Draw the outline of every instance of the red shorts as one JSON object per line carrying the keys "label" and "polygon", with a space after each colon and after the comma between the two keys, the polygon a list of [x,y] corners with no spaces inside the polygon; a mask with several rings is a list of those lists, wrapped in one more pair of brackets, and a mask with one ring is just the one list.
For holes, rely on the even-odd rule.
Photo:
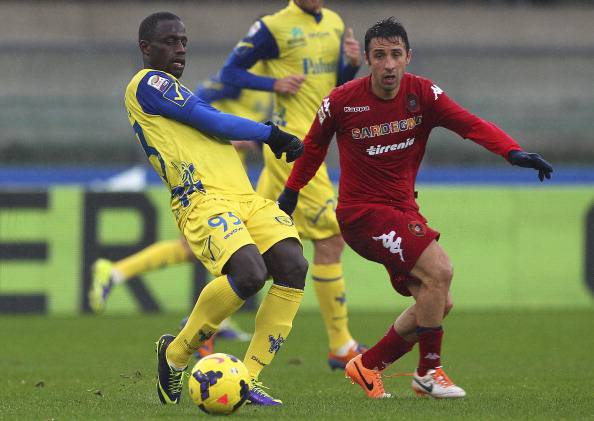
{"label": "red shorts", "polygon": [[411,295],[406,285],[408,281],[412,279],[410,272],[423,252],[433,240],[439,240],[440,233],[426,226],[426,219],[416,211],[403,211],[386,205],[372,204],[371,205],[339,206],[336,212],[342,234],[346,242],[353,250],[366,259],[383,264],[387,269],[394,289],[401,294],[407,296]]}

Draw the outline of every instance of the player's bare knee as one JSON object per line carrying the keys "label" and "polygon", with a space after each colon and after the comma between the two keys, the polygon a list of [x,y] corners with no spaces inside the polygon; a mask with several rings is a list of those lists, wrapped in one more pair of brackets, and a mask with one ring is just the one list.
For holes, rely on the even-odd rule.
{"label": "player's bare knee", "polygon": [[334,236],[321,240],[315,240],[314,242],[315,260],[324,263],[334,263],[339,262],[345,245],[344,241],[341,235],[334,235]]}
{"label": "player's bare knee", "polygon": [[453,269],[452,265],[448,263],[444,263],[439,265],[435,272],[434,277],[438,287],[442,289],[449,290],[450,285],[453,278]]}
{"label": "player's bare knee", "polygon": [[305,280],[307,273],[308,267],[308,263],[306,259],[300,254],[290,261],[285,267],[285,272],[282,277],[282,283],[287,286],[291,288],[300,289],[304,289],[305,285]]}
{"label": "player's bare knee", "polygon": [[253,262],[249,265],[246,265],[241,271],[233,276],[234,282],[243,298],[247,298],[256,294],[264,285],[267,279],[268,274],[263,261],[260,263]]}
{"label": "player's bare knee", "polygon": [[454,305],[453,300],[450,294],[448,294],[444,310],[444,317],[448,315],[448,314],[452,309]]}

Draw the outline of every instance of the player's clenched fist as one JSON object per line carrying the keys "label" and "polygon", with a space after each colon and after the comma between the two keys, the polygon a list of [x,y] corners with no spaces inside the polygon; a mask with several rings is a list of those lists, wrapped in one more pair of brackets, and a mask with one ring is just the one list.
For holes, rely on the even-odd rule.
{"label": "player's clenched fist", "polygon": [[348,64],[354,67],[357,67],[361,65],[361,52],[360,43],[354,37],[352,28],[347,28],[344,35],[343,46],[344,55]]}
{"label": "player's clenched fist", "polygon": [[283,78],[276,80],[273,86],[274,92],[281,94],[286,94],[293,95],[297,93],[301,85],[305,80],[305,75],[290,75]]}
{"label": "player's clenched fist", "polygon": [[269,138],[263,143],[267,143],[275,155],[276,159],[280,159],[283,153],[285,153],[286,162],[293,162],[302,155],[304,150],[303,143],[296,137],[291,134],[281,130],[271,122],[264,123],[272,128]]}

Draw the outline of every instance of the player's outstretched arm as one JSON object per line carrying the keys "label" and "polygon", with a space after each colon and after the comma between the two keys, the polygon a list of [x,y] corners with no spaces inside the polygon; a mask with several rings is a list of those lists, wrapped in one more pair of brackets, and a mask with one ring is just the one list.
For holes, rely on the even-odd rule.
{"label": "player's outstretched arm", "polygon": [[279,208],[290,216],[293,214],[297,205],[299,192],[288,187],[285,187],[278,198],[277,201]]}
{"label": "player's outstretched arm", "polygon": [[271,122],[266,122],[265,124],[271,127],[271,132],[269,138],[263,142],[268,144],[277,159],[280,159],[283,153],[285,153],[286,162],[293,162],[303,154],[304,149],[303,144],[298,138],[291,134],[281,130]]}
{"label": "player's outstretched arm", "polygon": [[518,150],[511,150],[508,155],[508,161],[513,165],[526,168],[532,168],[538,170],[538,177],[542,183],[545,178],[550,180],[553,167],[537,153],[530,153]]}

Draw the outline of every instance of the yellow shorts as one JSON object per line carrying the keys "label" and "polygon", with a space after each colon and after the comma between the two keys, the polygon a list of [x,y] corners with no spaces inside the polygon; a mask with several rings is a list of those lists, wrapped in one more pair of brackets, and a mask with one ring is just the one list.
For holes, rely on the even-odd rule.
{"label": "yellow shorts", "polygon": [[261,253],[265,252],[281,240],[288,238],[295,238],[299,242],[299,236],[292,220],[283,212],[279,209],[275,202],[254,195],[249,201],[237,201],[220,198],[207,198],[190,210],[182,231],[190,247],[195,255],[214,276],[220,276],[224,266],[231,256],[240,248],[249,244],[255,244]]}
{"label": "yellow shorts", "polygon": [[[293,216],[299,234],[303,239],[316,240],[325,239],[340,233],[335,211],[336,203],[333,186],[329,178],[326,166],[324,162],[314,177],[300,192],[297,207]],[[257,193],[264,197],[275,201],[283,189],[291,171],[292,164],[285,163],[284,159],[278,160],[266,145],[263,150],[265,164],[257,184]]]}

